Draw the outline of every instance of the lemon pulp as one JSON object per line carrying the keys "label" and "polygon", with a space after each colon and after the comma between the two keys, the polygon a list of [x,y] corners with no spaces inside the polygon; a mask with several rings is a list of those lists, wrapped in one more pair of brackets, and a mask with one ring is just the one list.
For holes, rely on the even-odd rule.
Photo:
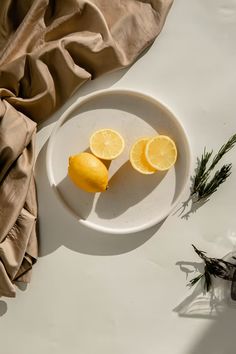
{"label": "lemon pulp", "polygon": [[130,161],[134,169],[143,174],[153,174],[157,170],[151,166],[147,161],[145,155],[145,151],[146,145],[149,140],[149,138],[144,137],[146,138],[141,138],[136,141],[131,148],[130,153]]}
{"label": "lemon pulp", "polygon": [[163,171],[170,169],[175,163],[177,159],[177,150],[176,146],[174,142],[170,137],[163,135],[158,135],[147,142],[145,150],[145,156],[148,163],[154,168],[158,170]]}
{"label": "lemon pulp", "polygon": [[101,159],[108,160],[112,160],[116,158],[123,152],[125,143],[123,137],[116,131],[112,129],[101,129],[92,134],[90,138],[90,149],[92,153],[96,156]]}

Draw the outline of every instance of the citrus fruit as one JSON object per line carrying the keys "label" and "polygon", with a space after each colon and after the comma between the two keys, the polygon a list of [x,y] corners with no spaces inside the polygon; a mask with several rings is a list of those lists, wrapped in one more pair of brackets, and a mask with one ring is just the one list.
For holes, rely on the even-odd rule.
{"label": "citrus fruit", "polygon": [[175,163],[177,158],[177,150],[176,146],[174,142],[170,137],[163,135],[158,135],[148,141],[145,150],[145,156],[148,163],[154,168],[158,170],[163,171],[170,169]]}
{"label": "citrus fruit", "polygon": [[121,154],[124,149],[124,140],[120,134],[114,130],[110,129],[101,129],[92,134],[90,138],[90,149],[92,153],[96,156],[101,159],[108,160],[112,160],[116,158]]}
{"label": "citrus fruit", "polygon": [[131,148],[130,153],[130,161],[134,169],[143,174],[152,174],[157,171],[147,162],[145,155],[145,151],[146,145],[149,140],[149,138],[141,138],[135,142]]}
{"label": "citrus fruit", "polygon": [[83,152],[76,155],[69,157],[68,175],[75,185],[80,188],[88,192],[101,192],[106,190],[108,185],[108,171],[105,165],[97,158],[93,155],[87,152]]}

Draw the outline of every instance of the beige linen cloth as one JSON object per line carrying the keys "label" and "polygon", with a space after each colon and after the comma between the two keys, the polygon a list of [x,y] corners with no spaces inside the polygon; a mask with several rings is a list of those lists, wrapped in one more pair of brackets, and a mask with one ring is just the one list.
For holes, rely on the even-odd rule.
{"label": "beige linen cloth", "polygon": [[34,159],[34,143],[37,123],[43,122],[54,111],[85,82],[102,74],[131,64],[144,49],[149,46],[162,29],[166,17],[173,0],[0,0],[0,7],[0,296],[15,297],[15,281],[29,282],[32,266],[36,262],[38,249],[36,230],[37,204],[33,173]]}

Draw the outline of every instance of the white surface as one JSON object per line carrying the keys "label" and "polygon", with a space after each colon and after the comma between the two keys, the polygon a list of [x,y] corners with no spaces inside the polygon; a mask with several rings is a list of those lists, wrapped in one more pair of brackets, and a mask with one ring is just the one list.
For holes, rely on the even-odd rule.
{"label": "white surface", "polygon": [[[78,100],[60,117],[50,137],[48,144],[46,158],[47,174],[51,188],[65,208],[65,212],[70,212],[83,225],[98,231],[114,234],[125,234],[137,232],[147,229],[157,224],[167,217],[179,202],[182,195],[190,178],[191,156],[190,146],[187,135],[179,120],[165,107],[156,100],[137,91],[125,90],[101,90]],[[104,128],[116,129],[124,137],[125,145],[123,154],[109,164],[109,189],[104,193],[89,194],[77,188],[68,177],[68,157],[89,150],[89,138],[96,131]],[[160,134],[169,135],[176,143],[178,154],[177,162],[169,171],[159,172],[148,176],[144,176],[134,170],[129,161],[129,154],[132,144],[141,137],[150,137]]]}
{"label": "white surface", "polygon": [[[34,269],[32,282],[26,291],[18,291],[16,299],[8,300],[2,298],[0,306],[2,315],[0,319],[1,353],[6,354],[78,354],[157,354],[235,354],[235,333],[236,313],[234,308],[225,307],[220,315],[213,318],[181,317],[173,310],[192,293],[186,287],[185,273],[180,271],[177,261],[198,261],[191,247],[191,242],[215,256],[222,256],[234,249],[236,226],[235,210],[236,188],[236,150],[230,152],[224,160],[233,162],[233,174],[208,203],[189,216],[188,220],[172,215],[159,227],[134,235],[112,237],[86,229],[67,217],[48,185],[45,168],[45,144],[57,117],[77,98],[75,97],[38,132],[38,148],[39,154],[36,169],[38,186],[41,241],[40,246],[41,256]],[[194,157],[198,156],[205,146],[216,149],[236,130],[236,64],[236,0],[176,0],[172,8],[163,31],[150,50],[135,63],[129,70],[106,76],[87,85],[79,91],[77,97],[99,89],[109,87],[138,89],[151,94],[164,103],[181,119],[190,137]]]}

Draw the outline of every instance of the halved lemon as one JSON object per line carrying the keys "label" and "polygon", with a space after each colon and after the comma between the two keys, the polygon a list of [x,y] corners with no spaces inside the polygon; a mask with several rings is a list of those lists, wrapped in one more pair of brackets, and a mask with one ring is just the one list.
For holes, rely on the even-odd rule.
{"label": "halved lemon", "polygon": [[149,140],[146,145],[145,152],[145,156],[148,163],[154,168],[158,170],[163,171],[170,169],[175,163],[177,159],[177,149],[175,143],[170,137],[163,135],[159,135]]}
{"label": "halved lemon", "polygon": [[124,141],[123,137],[116,131],[111,129],[101,129],[92,134],[90,138],[90,149],[92,153],[96,156],[101,159],[108,160],[112,160],[116,158],[123,152],[125,144]]}
{"label": "halved lemon", "polygon": [[146,145],[149,140],[149,138],[140,138],[135,142],[131,148],[130,153],[130,161],[134,169],[143,174],[152,174],[157,171],[147,162],[145,155],[145,151]]}

